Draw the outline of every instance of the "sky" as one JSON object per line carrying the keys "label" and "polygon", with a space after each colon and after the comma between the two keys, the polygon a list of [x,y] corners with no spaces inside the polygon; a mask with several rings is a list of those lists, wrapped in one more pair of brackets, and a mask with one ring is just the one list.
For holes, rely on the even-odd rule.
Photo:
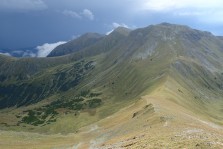
{"label": "sky", "polygon": [[75,38],[87,32],[95,32],[103,34],[109,33],[110,31],[119,26],[123,26],[133,29],[147,26],[153,24],[158,24],[164,22],[187,25],[193,28],[201,30],[209,31],[216,35],[223,35],[223,0],[0,0],[0,49],[15,49],[33,47],[39,48],[41,50],[54,47],[65,42]]}

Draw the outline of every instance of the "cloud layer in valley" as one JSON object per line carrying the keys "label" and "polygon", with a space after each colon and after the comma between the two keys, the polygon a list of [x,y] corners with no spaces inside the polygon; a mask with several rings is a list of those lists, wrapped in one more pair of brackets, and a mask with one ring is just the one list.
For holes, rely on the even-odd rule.
{"label": "cloud layer in valley", "polygon": [[10,56],[12,55],[9,53],[4,53],[0,52],[1,55]]}
{"label": "cloud layer in valley", "polygon": [[67,43],[64,41],[60,41],[56,43],[49,43],[51,44],[47,43],[46,43],[40,46],[37,46],[36,49],[38,50],[37,55],[37,57],[46,57],[53,49],[62,44]]}

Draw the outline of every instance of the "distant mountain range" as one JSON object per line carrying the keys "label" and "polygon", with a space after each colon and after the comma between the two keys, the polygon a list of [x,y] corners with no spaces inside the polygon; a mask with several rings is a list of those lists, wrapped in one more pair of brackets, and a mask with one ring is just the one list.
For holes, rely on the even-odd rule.
{"label": "distant mountain range", "polygon": [[[199,132],[207,131],[206,135],[210,133],[217,133],[210,127],[215,125],[221,127],[223,123],[223,39],[208,32],[196,30],[187,26],[165,23],[159,24],[133,30],[121,27],[116,29],[108,35],[102,35],[95,33],[88,33],[76,39],[60,45],[53,50],[46,58],[16,58],[0,55],[0,108],[4,111],[2,117],[10,116],[13,121],[8,118],[2,118],[0,128],[8,130],[17,130],[53,133],[64,133],[77,132],[77,135],[84,136],[85,141],[90,144],[94,140],[101,139],[101,147],[109,148],[111,144],[115,146],[119,138],[133,141],[142,136],[142,132],[147,139],[155,137],[156,142],[164,134],[157,133],[161,129],[168,128],[163,131],[168,138],[179,142],[183,139],[183,143],[195,143],[186,136],[179,141],[177,135],[171,133],[176,130],[183,131],[180,135]],[[86,126],[96,124],[104,129],[96,132],[97,128],[84,131]],[[131,144],[133,148],[146,144],[146,138],[143,144],[139,142]],[[208,146],[200,136],[197,140],[206,147]],[[132,134],[138,133],[135,139],[127,138]],[[168,144],[174,148],[176,141]],[[93,136],[85,136],[86,131]]]}
{"label": "distant mountain range", "polygon": [[0,54],[14,57],[46,57],[53,49],[62,44],[66,43],[66,41],[58,41],[60,42],[52,43],[46,43],[42,45],[35,47],[24,48],[16,49],[17,50],[13,49],[14,50],[10,49],[1,49],[0,47]]}
{"label": "distant mountain range", "polygon": [[60,45],[53,50],[48,56],[49,57],[59,56],[66,55],[71,53],[76,52],[80,50],[90,46],[100,40],[100,39],[104,36],[96,33],[87,33],[76,39],[72,40],[65,44]]}
{"label": "distant mountain range", "polygon": [[26,48],[14,50],[8,49],[0,49],[0,53],[6,55],[16,57],[36,57],[38,50],[34,47],[29,47],[31,48]]}

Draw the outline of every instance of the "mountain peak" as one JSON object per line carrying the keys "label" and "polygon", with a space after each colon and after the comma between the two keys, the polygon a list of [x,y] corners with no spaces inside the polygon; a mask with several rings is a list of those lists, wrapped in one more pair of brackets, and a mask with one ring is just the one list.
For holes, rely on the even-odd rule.
{"label": "mountain peak", "polygon": [[135,30],[134,32],[133,30],[133,34],[137,35],[138,33],[139,32],[145,36],[147,36],[149,33],[151,37],[152,36],[157,37],[157,38],[166,40],[167,39],[171,39],[171,40],[177,37],[178,36],[184,37],[189,39],[190,40],[199,39],[197,38],[201,39],[203,37],[211,37],[213,36],[212,33],[206,31],[202,31],[195,29],[194,29],[190,27],[185,25],[174,24],[163,22],[165,23],[162,23],[154,25],[150,25],[147,27]]}
{"label": "mountain peak", "polygon": [[172,24],[167,22],[163,22],[158,25],[168,26],[172,26],[176,24]]}
{"label": "mountain peak", "polygon": [[165,22],[159,24],[154,26],[161,27],[172,30],[179,31],[191,31],[199,33],[205,35],[212,35],[212,33],[207,31],[203,31],[195,29],[192,28],[186,25],[174,24],[169,23]]}
{"label": "mountain peak", "polygon": [[122,34],[123,35],[128,36],[131,31],[131,29],[124,27],[120,26],[118,27],[111,33],[113,33],[114,32],[115,34],[115,32],[118,33]]}
{"label": "mountain peak", "polygon": [[48,56],[48,57],[52,57],[65,55],[78,51],[87,47],[91,45],[92,45],[98,41],[102,38],[103,38],[104,35],[103,35],[96,33],[87,33],[77,38],[72,40],[65,44],[60,45],[53,50]]}
{"label": "mountain peak", "polygon": [[93,33],[89,32],[90,33],[86,33],[79,37],[82,38],[100,38],[104,36],[102,35],[97,33]]}
{"label": "mountain peak", "polygon": [[159,26],[172,27],[179,27],[190,28],[186,25],[176,24],[173,23],[163,22],[158,24],[155,26]]}

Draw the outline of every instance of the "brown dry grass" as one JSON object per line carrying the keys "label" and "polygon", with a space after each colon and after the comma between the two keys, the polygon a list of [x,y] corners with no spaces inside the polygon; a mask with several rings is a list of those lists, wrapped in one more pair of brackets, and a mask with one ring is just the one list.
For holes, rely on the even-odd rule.
{"label": "brown dry grass", "polygon": [[164,84],[151,93],[143,97],[136,102],[124,108],[112,115],[104,119],[89,126],[81,128],[76,134],[63,135],[59,134],[55,135],[44,135],[33,133],[6,131],[0,131],[0,147],[3,149],[13,148],[13,149],[36,148],[46,149],[49,148],[76,148],[80,149],[91,148],[103,149],[112,148],[127,148],[131,149],[156,148],[158,149],[163,148],[188,148],[192,149],[207,148],[223,148],[223,128],[206,119],[205,117],[193,112],[186,106],[182,106],[180,102],[185,99],[180,92],[174,92],[173,90],[181,87],[169,77],[165,84]]}

